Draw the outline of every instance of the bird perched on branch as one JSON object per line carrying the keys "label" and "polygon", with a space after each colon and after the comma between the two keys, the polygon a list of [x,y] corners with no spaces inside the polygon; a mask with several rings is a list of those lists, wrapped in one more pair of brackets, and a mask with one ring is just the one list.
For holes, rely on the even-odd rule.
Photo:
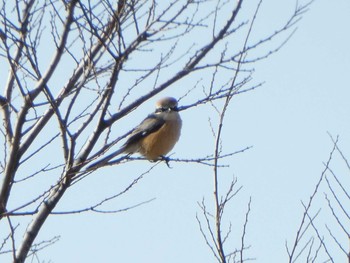
{"label": "bird perched on branch", "polygon": [[155,112],[149,115],[136,127],[132,131],[124,145],[118,150],[92,165],[88,168],[96,168],[105,165],[109,160],[122,153],[130,154],[135,153],[139,153],[149,160],[154,161],[160,159],[164,159],[165,155],[172,150],[174,146],[179,139],[182,125],[182,121],[178,112],[178,103],[176,99],[172,97],[166,97],[159,100],[156,104]]}
{"label": "bird perched on branch", "polygon": [[178,104],[176,99],[171,97],[165,97],[157,102],[155,112],[146,117],[133,131],[130,135],[125,144],[121,147],[121,151],[129,154],[137,152],[139,153],[149,160],[156,160],[160,157],[165,156],[174,147],[180,136],[182,122],[177,108]]}

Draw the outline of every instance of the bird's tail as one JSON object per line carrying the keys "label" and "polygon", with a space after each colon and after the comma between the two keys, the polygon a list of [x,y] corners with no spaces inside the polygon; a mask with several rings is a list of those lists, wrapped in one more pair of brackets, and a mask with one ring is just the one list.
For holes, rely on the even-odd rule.
{"label": "bird's tail", "polygon": [[93,163],[86,168],[86,170],[94,170],[101,167],[108,165],[108,162],[115,157],[125,152],[126,147],[124,146],[122,147],[116,151],[97,161]]}

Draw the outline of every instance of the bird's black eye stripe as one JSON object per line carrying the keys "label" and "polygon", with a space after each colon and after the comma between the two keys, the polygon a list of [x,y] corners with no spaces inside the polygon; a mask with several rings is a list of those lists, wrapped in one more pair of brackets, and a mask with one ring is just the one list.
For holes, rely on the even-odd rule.
{"label": "bird's black eye stripe", "polygon": [[169,109],[173,111],[178,111],[178,109],[175,105],[174,107],[169,107],[171,108],[166,107],[168,108],[161,107],[156,109],[156,112],[164,112],[169,111]]}
{"label": "bird's black eye stripe", "polygon": [[157,107],[156,112],[166,112],[167,110],[167,108],[164,108],[160,107],[162,108],[158,108]]}

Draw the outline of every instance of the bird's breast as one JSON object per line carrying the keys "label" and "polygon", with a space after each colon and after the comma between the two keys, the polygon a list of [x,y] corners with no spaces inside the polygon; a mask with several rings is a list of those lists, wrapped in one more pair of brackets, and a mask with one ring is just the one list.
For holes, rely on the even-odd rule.
{"label": "bird's breast", "polygon": [[174,115],[163,124],[161,128],[160,128],[155,132],[150,134],[142,139],[140,147],[140,153],[150,160],[155,160],[161,156],[167,155],[166,154],[171,151],[174,146],[180,137],[182,122],[177,112],[176,115]]}

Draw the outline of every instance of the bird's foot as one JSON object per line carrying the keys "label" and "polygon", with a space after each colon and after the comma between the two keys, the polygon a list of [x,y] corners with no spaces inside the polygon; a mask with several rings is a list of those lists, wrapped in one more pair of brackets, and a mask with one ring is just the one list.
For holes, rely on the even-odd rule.
{"label": "bird's foot", "polygon": [[172,169],[173,168],[169,165],[170,159],[171,158],[164,156],[160,156],[160,160],[162,161],[166,161],[165,162],[168,167],[168,168]]}

